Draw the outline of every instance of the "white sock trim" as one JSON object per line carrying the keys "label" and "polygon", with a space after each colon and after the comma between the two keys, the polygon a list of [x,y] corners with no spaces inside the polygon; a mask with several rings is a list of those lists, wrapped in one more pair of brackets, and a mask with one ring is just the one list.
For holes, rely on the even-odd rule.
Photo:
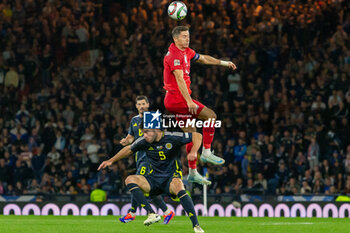
{"label": "white sock trim", "polygon": [[196,175],[197,171],[197,169],[195,169],[189,168],[189,175]]}
{"label": "white sock trim", "polygon": [[202,151],[202,155],[206,157],[207,157],[211,155],[211,149],[209,148],[207,149],[203,147]]}
{"label": "white sock trim", "polygon": [[164,215],[166,215],[170,214],[171,210],[169,209],[167,209],[164,213]]}

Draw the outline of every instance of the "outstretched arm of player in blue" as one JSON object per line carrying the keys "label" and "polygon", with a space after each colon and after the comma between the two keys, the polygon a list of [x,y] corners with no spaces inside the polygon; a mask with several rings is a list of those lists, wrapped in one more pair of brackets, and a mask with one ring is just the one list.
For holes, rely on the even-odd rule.
{"label": "outstretched arm of player in blue", "polygon": [[230,61],[226,61],[220,60],[208,55],[203,55],[201,53],[197,61],[198,62],[203,64],[212,65],[219,65],[228,67],[234,70],[237,68],[235,64],[234,63]]}
{"label": "outstretched arm of player in blue", "polygon": [[112,158],[101,163],[97,170],[103,169],[107,167],[108,166],[110,166],[115,162],[122,159],[127,157],[128,156],[132,154],[131,146],[130,145],[125,147],[121,150],[115,155]]}
{"label": "outstretched arm of player in blue", "polygon": [[124,146],[131,144],[134,140],[134,136],[133,136],[129,134],[126,136],[126,137],[120,140],[120,144]]}
{"label": "outstretched arm of player in blue", "polygon": [[188,160],[192,161],[196,159],[197,158],[197,154],[200,147],[202,143],[202,134],[195,132],[193,132],[192,135],[192,141],[193,145],[191,150],[188,154],[187,157]]}

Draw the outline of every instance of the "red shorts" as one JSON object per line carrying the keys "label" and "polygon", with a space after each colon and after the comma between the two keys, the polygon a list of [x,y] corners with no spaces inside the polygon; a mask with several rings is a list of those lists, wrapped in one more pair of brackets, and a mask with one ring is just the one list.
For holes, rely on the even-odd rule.
{"label": "red shorts", "polygon": [[185,116],[184,117],[175,116],[177,117],[175,118],[189,118],[184,115],[191,116],[190,118],[196,118],[197,118],[199,114],[203,109],[205,106],[201,103],[199,101],[193,100],[194,103],[197,104],[198,108],[196,114],[194,114],[190,113],[186,102],[183,96],[178,94],[172,94],[169,92],[167,92],[165,97],[164,100],[164,105],[167,110],[171,113],[176,115],[177,114],[183,115]]}

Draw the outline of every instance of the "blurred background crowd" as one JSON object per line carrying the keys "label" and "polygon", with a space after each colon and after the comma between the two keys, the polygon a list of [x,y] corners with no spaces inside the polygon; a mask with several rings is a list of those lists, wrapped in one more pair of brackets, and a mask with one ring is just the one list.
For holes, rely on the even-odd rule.
{"label": "blurred background crowd", "polygon": [[[191,73],[193,97],[213,109],[223,123],[216,133],[213,145],[216,154],[226,159],[224,167],[207,166],[212,185],[208,192],[228,195],[246,193],[271,194],[350,194],[350,1],[334,0],[198,0],[186,1],[188,12],[187,18],[179,23],[167,17],[166,8],[170,1],[154,0],[128,0],[121,1],[101,0],[0,0],[0,194],[9,195],[34,194],[87,194],[99,185],[111,195],[118,195],[126,191],[123,182],[127,175],[135,172],[135,160],[132,156],[113,165],[110,170],[96,171],[100,162],[112,156],[121,149],[120,140],[126,136],[131,117],[137,114],[135,103],[136,96],[142,94],[150,99],[151,108],[164,111],[162,82],[163,58],[171,41],[171,29],[178,24],[190,26],[191,46],[196,52],[235,62],[238,68],[235,72],[219,67],[192,64]],[[188,170],[184,152],[182,158],[185,178]],[[205,165],[198,164],[201,171]],[[201,191],[194,188],[194,193]]]}

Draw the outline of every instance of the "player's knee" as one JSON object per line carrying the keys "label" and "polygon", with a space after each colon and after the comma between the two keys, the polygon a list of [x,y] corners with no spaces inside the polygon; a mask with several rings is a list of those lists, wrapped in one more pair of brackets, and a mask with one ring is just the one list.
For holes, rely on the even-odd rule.
{"label": "player's knee", "polygon": [[132,175],[128,176],[125,180],[125,184],[127,185],[131,183],[136,183],[136,180],[134,176]]}
{"label": "player's knee", "polygon": [[217,116],[215,112],[211,110],[209,116],[210,119],[216,120]]}
{"label": "player's knee", "polygon": [[209,109],[207,109],[207,112],[206,110],[204,117],[203,115],[204,119],[204,120],[208,120],[208,119],[212,120],[216,120],[217,116],[215,112],[213,110]]}
{"label": "player's knee", "polygon": [[173,193],[176,195],[177,195],[177,193],[183,189],[184,189],[182,181],[179,179],[173,179],[172,184],[171,183],[172,188],[171,188]]}
{"label": "player's knee", "polygon": [[181,129],[185,132],[191,133],[196,132],[196,128],[194,127],[185,127],[187,128],[183,128]]}

